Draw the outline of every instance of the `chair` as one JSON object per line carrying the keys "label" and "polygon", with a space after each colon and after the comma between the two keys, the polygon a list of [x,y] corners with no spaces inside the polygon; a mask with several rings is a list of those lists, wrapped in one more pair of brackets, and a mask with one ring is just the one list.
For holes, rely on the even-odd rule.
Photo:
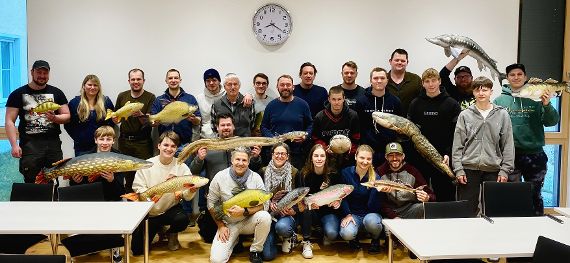
{"label": "chair", "polygon": [[0,254],[0,262],[5,263],[35,263],[39,262],[46,263],[66,263],[66,255],[18,255],[4,254]]}
{"label": "chair", "polygon": [[[124,240],[121,234],[75,234],[61,240],[61,242],[68,250],[72,258],[78,256],[84,255],[108,249],[124,246]],[[59,201],[104,201],[102,182],[79,185],[58,188],[59,196]]]}
{"label": "chair", "polygon": [[528,182],[510,182],[506,183],[492,182],[483,182],[483,214],[490,217],[518,217],[535,216],[533,200],[532,199],[532,184]]}
{"label": "chair", "polygon": [[547,238],[543,236],[539,236],[537,242],[534,253],[533,258],[533,263],[565,263],[570,262],[570,246],[551,239]]}
{"label": "chair", "polygon": [[[54,185],[46,184],[18,183],[13,183],[11,193],[10,200],[11,202],[20,201],[52,201],[54,192]],[[26,250],[32,246],[42,241],[48,237],[41,234],[0,234],[0,253],[13,254],[25,254]],[[1,259],[0,262],[4,262]]]}
{"label": "chair", "polygon": [[450,218],[466,218],[475,217],[470,208],[469,201],[465,200],[460,201],[438,202],[427,202],[423,203],[424,207],[424,218],[427,219]]}

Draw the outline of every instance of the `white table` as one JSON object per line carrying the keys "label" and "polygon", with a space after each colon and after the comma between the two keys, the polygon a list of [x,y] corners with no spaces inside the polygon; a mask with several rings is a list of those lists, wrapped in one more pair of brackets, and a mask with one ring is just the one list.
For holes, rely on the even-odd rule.
{"label": "white table", "polygon": [[429,219],[387,219],[382,221],[386,228],[389,238],[389,262],[393,262],[393,245],[392,234],[396,237],[422,261],[440,259],[483,258],[528,257],[532,257],[538,236],[542,235],[566,244],[570,244],[570,218],[558,217],[565,221],[563,225],[547,217],[507,217],[503,218],[492,218],[493,224],[482,218]]}
{"label": "white table", "polygon": [[[54,234],[123,234],[125,242],[125,262],[130,263],[130,236],[152,207],[153,202],[0,202],[0,234],[41,234],[52,235],[52,249],[57,247],[57,239],[53,238]],[[144,261],[148,263],[148,251],[147,234],[145,234],[145,245]],[[145,221],[145,233],[147,232],[147,221]]]}
{"label": "white table", "polygon": [[567,217],[570,217],[570,208],[568,207],[557,207],[553,209],[555,210],[554,211]]}

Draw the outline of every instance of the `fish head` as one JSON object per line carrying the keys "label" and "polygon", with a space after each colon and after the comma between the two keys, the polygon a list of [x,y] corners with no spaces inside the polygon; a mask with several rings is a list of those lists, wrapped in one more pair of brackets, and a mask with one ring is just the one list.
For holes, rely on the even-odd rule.
{"label": "fish head", "polygon": [[188,176],[185,177],[189,177],[188,179],[190,180],[187,182],[193,185],[197,188],[201,187],[205,185],[209,182],[209,179],[204,177],[192,175]]}
{"label": "fish head", "polygon": [[285,140],[291,140],[291,141],[295,139],[306,138],[306,137],[308,134],[307,132],[303,131],[292,131],[279,136],[277,137]]}
{"label": "fish head", "polygon": [[261,203],[265,203],[263,202],[270,200],[273,195],[273,193],[269,191],[260,190],[261,192],[261,194],[259,196],[259,200]]}
{"label": "fish head", "polygon": [[352,185],[344,185],[342,188],[342,190],[345,195],[345,196],[350,194],[354,189],[354,186]]}
{"label": "fish head", "polygon": [[126,171],[134,171],[142,169],[146,169],[152,167],[153,163],[149,161],[144,160],[132,157],[130,158],[122,161],[120,165],[120,169],[116,171],[119,171],[117,172]]}
{"label": "fish head", "polygon": [[447,48],[451,46],[452,39],[451,36],[447,35],[442,35],[431,38],[426,38],[427,41],[434,44],[442,47]]}
{"label": "fish head", "polygon": [[398,119],[399,116],[383,112],[373,112],[372,115],[373,120],[380,125],[385,128],[398,131],[397,130],[401,129],[400,125],[401,123]]}

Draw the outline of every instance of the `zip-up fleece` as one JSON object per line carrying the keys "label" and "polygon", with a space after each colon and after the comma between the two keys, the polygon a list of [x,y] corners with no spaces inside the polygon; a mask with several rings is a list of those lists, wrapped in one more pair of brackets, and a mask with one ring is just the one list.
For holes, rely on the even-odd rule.
{"label": "zip-up fleece", "polygon": [[504,107],[510,115],[514,136],[514,140],[515,150],[517,154],[533,154],[543,152],[542,148],[545,144],[544,126],[548,127],[556,125],[559,121],[560,117],[556,110],[551,103],[545,106],[542,103],[526,98],[513,97],[510,85],[504,85],[501,95],[494,100],[495,104]]}
{"label": "zip-up fleece", "polygon": [[465,110],[460,113],[456,126],[454,135],[452,155],[452,162],[456,176],[461,176],[465,175],[464,169],[485,171],[486,172],[499,172],[499,176],[507,177],[514,170],[514,152],[513,133],[509,115],[503,107],[495,105],[486,118],[483,117],[475,105],[471,105]]}

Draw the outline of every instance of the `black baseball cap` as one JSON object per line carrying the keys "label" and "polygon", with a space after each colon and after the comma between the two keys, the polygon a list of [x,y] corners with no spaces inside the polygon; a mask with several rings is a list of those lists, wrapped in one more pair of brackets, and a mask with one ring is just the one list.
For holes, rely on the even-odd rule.
{"label": "black baseball cap", "polygon": [[460,73],[463,72],[470,73],[468,74],[472,75],[472,73],[469,67],[465,66],[461,66],[459,67],[454,71],[454,75],[456,76]]}
{"label": "black baseball cap", "polygon": [[514,63],[516,64],[512,64],[506,67],[506,74],[507,74],[512,70],[517,69],[521,69],[526,76],[526,70],[524,65],[519,63]]}
{"label": "black baseball cap", "polygon": [[47,69],[49,72],[50,68],[49,63],[43,60],[38,60],[34,62],[32,68],[33,70],[43,68]]}

